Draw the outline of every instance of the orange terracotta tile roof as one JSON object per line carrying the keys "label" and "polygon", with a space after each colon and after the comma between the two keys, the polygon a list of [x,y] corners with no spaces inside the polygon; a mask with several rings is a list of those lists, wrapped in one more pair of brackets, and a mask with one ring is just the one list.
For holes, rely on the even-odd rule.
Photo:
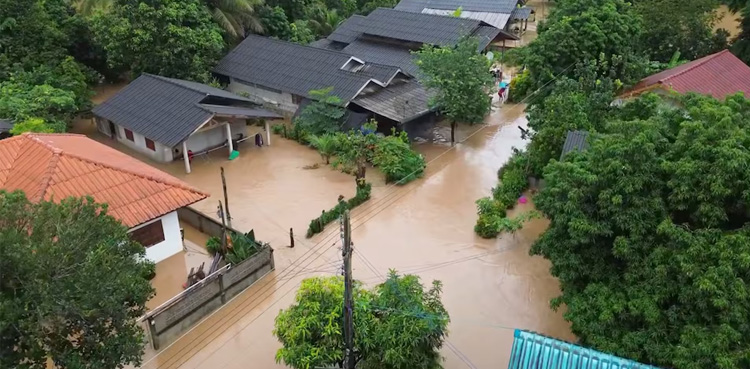
{"label": "orange terracotta tile roof", "polygon": [[90,195],[98,202],[109,204],[108,213],[131,228],[206,198],[208,195],[169,175],[112,148],[78,134],[45,134],[28,133],[0,141],[0,188],[10,191],[23,190],[31,201],[52,200]]}

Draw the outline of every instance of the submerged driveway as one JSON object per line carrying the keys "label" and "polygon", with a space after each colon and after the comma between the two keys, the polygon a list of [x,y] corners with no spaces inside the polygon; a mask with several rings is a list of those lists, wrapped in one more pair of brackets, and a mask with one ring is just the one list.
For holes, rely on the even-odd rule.
{"label": "submerged driveway", "polygon": [[[561,313],[550,311],[549,300],[559,293],[558,281],[549,274],[547,260],[527,255],[529,246],[547,225],[546,220],[533,220],[521,232],[494,240],[483,240],[473,233],[476,216],[475,200],[488,194],[497,181],[496,172],[512,153],[511,148],[524,146],[518,127],[527,124],[521,106],[506,105],[502,110],[493,113],[484,127],[465,127],[458,137],[471,137],[455,147],[427,144],[416,145],[430,163],[424,177],[403,187],[386,186],[375,170],[367,175],[374,186],[372,199],[353,211],[354,278],[371,285],[383,280],[389,269],[420,275],[425,285],[436,279],[443,281],[443,302],[451,317],[448,339],[443,350],[446,368],[472,368],[489,369],[507,366],[514,328],[526,329],[567,340],[574,339]],[[213,215],[222,196],[219,166],[225,166],[234,227],[243,230],[255,229],[258,238],[271,243],[275,250],[276,271],[264,278],[160,353],[148,352],[144,360],[143,368],[284,368],[274,360],[279,344],[272,333],[274,319],[279,310],[290,305],[301,279],[315,275],[330,275],[341,272],[338,225],[330,225],[324,232],[309,240],[303,237],[310,219],[334,205],[339,194],[350,197],[354,194],[354,178],[323,166],[317,169],[302,168],[322,161],[317,153],[296,143],[274,136],[273,146],[261,148],[245,146],[239,159],[228,162],[224,152],[194,161],[193,174],[185,175],[179,163],[160,167],[213,195],[195,206],[200,210]],[[294,228],[297,241],[294,249],[288,248],[290,227]]]}

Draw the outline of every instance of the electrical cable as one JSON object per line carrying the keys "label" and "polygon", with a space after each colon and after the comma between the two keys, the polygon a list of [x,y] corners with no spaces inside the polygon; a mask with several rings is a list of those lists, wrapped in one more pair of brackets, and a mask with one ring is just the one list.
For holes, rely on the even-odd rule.
{"label": "electrical cable", "polygon": [[[336,230],[328,235],[322,240],[315,245],[311,247],[302,255],[296,259],[288,266],[278,274],[282,274],[295,266],[296,262],[303,258],[305,258],[302,262],[308,261],[309,257],[311,256],[310,251],[314,252],[319,255],[306,264],[304,265],[306,267],[323,255],[317,252],[316,248],[324,242],[330,242],[329,238],[336,235]],[[173,346],[181,338],[188,334],[201,325],[206,320],[212,317],[217,312],[224,309],[218,309],[202,320],[195,327],[191,329],[150,359],[143,363],[143,367],[148,364],[158,357],[169,348]],[[529,95],[522,100],[517,107],[531,97],[539,93],[544,88],[553,82],[563,73],[573,66],[575,64],[571,64],[551,80]],[[368,221],[414,189],[414,188],[404,191],[405,193],[378,210],[371,216],[352,229],[355,229]],[[373,203],[367,210],[369,210],[384,202],[386,202],[388,197],[397,193],[399,189],[396,189],[385,195],[384,198]],[[248,323],[242,326],[239,331],[232,336],[233,338],[246,327],[254,322],[259,317],[269,309],[267,308]],[[435,161],[452,150],[456,148],[456,146],[452,146],[428,162],[428,164]],[[488,126],[482,126],[463,140],[458,143],[462,143],[474,136]],[[167,363],[176,357],[183,358],[185,357],[179,354],[184,350],[179,350],[178,352],[168,358]],[[267,287],[265,290],[259,292],[256,298],[249,302],[251,303],[257,301],[268,289]],[[288,279],[277,288],[270,292],[272,294],[279,290],[292,279]],[[269,308],[290,292],[291,290],[285,293],[269,305]],[[230,311],[236,311],[237,309],[244,310],[243,305],[237,305]],[[190,345],[198,341],[202,337],[198,337],[187,344]],[[335,245],[335,244],[323,249],[323,254]],[[218,350],[218,348],[212,351],[207,357],[209,357]],[[262,287],[269,286],[274,283],[268,282]],[[362,216],[353,219],[352,223],[357,220],[365,215],[360,215]],[[232,299],[231,302],[243,294],[239,294]],[[246,297],[242,302],[248,301],[249,297]],[[194,354],[184,360],[183,363],[193,356]],[[387,187],[393,187],[397,184],[391,184]],[[231,315],[231,319],[237,316],[237,314]],[[254,305],[250,310],[254,309],[258,305]],[[188,353],[192,348],[193,347],[188,347]],[[219,330],[215,330],[212,332],[220,332]],[[415,174],[416,171],[410,174],[410,175]],[[230,304],[228,303],[223,306],[227,306]],[[176,366],[183,365],[181,363]],[[226,320],[223,323],[230,321]]]}

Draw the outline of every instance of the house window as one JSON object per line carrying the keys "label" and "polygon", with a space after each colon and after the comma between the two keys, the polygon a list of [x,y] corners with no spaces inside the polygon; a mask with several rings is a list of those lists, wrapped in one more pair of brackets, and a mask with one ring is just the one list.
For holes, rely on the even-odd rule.
{"label": "house window", "polygon": [[132,131],[128,129],[124,129],[126,138],[129,140],[134,142],[134,136]]}
{"label": "house window", "polygon": [[145,247],[149,247],[157,244],[165,240],[164,232],[161,219],[149,224],[130,232],[131,239],[141,244]]}
{"label": "house window", "polygon": [[145,138],[146,147],[153,151],[156,151],[155,147],[155,143],[151,139]]}

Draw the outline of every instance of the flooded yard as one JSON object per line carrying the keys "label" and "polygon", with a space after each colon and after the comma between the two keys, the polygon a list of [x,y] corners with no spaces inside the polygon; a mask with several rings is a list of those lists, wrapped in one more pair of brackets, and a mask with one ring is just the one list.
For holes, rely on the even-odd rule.
{"label": "flooded yard", "polygon": [[[432,144],[416,145],[429,162],[425,177],[402,187],[386,185],[374,169],[368,175],[373,185],[373,198],[353,211],[354,278],[371,285],[381,282],[389,269],[420,275],[425,284],[436,278],[444,283],[443,301],[451,317],[450,332],[444,351],[446,368],[495,368],[507,365],[514,328],[526,329],[568,340],[574,339],[560,312],[550,310],[548,301],[559,293],[558,283],[549,273],[547,260],[527,255],[530,245],[547,226],[546,220],[533,220],[519,233],[494,240],[483,240],[473,233],[476,217],[475,200],[489,194],[496,181],[496,170],[509,158],[513,147],[523,147],[519,128],[526,124],[522,106],[507,105],[491,114],[485,126],[463,127],[456,136],[464,142],[454,147]],[[159,353],[149,352],[144,359],[143,368],[246,368],[249,362],[260,368],[284,368],[273,360],[279,345],[272,333],[274,319],[279,310],[292,303],[299,283],[305,276],[338,274],[341,268],[338,227],[334,224],[312,239],[304,239],[304,233],[311,218],[334,205],[339,193],[349,198],[354,192],[354,178],[322,165],[319,169],[303,169],[321,161],[317,152],[274,135],[271,147],[245,147],[237,160],[228,161],[224,152],[218,151],[204,159],[195,159],[192,174],[185,174],[180,162],[160,167],[213,195],[194,206],[209,215],[214,214],[221,195],[220,166],[225,166],[234,228],[245,231],[254,228],[258,238],[271,243],[275,250],[276,270],[212,315],[180,339]],[[295,230],[296,248],[289,248],[289,227]]]}

